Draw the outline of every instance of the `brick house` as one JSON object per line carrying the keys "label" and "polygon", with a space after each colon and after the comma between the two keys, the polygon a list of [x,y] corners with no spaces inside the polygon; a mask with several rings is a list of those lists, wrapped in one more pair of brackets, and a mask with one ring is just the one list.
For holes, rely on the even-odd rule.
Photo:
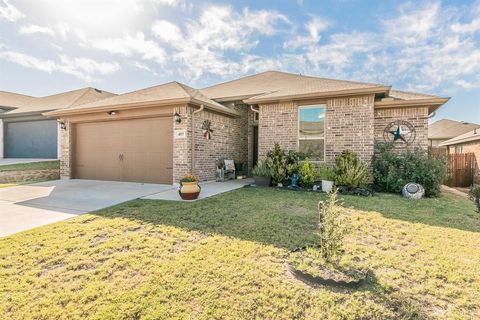
{"label": "brick house", "polygon": [[266,153],[277,142],[284,148],[308,154],[310,159],[322,163],[331,164],[337,154],[346,149],[356,151],[364,161],[370,162],[376,142],[395,140],[396,148],[428,148],[428,116],[448,101],[448,98],[393,90],[390,86],[376,84],[318,78],[275,71],[269,71],[197,90],[176,82],[136,91],[62,110],[45,113],[50,117],[58,118],[64,126],[61,135],[61,174],[63,178],[77,178],[166,183],[175,183],[182,175],[192,173],[204,180],[212,180],[215,176],[215,159],[230,158],[244,163],[245,171],[249,173],[257,159]]}
{"label": "brick house", "polygon": [[474,184],[480,184],[480,129],[474,129],[474,130],[458,136],[446,141],[442,142],[439,146],[446,147],[449,154],[474,153]]}

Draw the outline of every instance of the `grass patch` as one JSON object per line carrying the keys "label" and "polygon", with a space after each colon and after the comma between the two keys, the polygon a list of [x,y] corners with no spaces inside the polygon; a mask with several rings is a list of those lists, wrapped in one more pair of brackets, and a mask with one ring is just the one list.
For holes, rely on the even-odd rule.
{"label": "grass patch", "polygon": [[22,163],[18,164],[0,165],[0,172],[11,171],[15,171],[36,170],[40,170],[59,169],[59,161],[40,161],[42,162]]}
{"label": "grass patch", "polygon": [[0,314],[9,319],[241,319],[406,319],[444,318],[472,319],[480,317],[480,250],[480,215],[474,213],[473,204],[466,199],[447,194],[440,198],[409,202],[397,196],[379,194],[371,198],[344,196],[346,210],[352,229],[346,240],[347,253],[343,259],[345,266],[351,261],[374,272],[369,286],[354,292],[307,287],[288,276],[284,263],[290,249],[316,242],[316,204],[325,196],[318,194],[246,188],[193,203],[137,200],[69,220],[0,239]]}

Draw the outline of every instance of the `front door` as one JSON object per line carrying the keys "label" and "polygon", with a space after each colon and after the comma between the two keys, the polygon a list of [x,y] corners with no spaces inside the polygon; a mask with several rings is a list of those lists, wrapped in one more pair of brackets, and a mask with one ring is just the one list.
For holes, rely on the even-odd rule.
{"label": "front door", "polygon": [[253,129],[253,166],[255,166],[257,164],[258,160],[258,126],[254,126]]}

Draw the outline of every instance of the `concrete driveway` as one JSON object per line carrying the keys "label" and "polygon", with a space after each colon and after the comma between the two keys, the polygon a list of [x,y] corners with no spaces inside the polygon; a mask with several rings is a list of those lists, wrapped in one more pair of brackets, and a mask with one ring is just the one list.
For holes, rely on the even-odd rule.
{"label": "concrete driveway", "polygon": [[36,227],[67,219],[80,214],[97,210],[127,201],[172,189],[172,185],[134,183],[86,180],[57,180],[46,182],[14,187],[0,188],[0,237],[9,235]]}

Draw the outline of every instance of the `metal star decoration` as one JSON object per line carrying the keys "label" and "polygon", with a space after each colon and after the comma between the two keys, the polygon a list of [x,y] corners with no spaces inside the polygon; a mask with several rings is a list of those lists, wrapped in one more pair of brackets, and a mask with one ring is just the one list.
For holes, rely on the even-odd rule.
{"label": "metal star decoration", "polygon": [[388,131],[393,135],[393,141],[401,140],[405,142],[405,143],[407,142],[403,135],[403,131],[400,125],[398,125],[396,130],[392,131]]}
{"label": "metal star decoration", "polygon": [[415,139],[416,135],[415,128],[410,122],[403,120],[398,120],[390,123],[385,127],[384,132],[384,137],[385,141],[390,142],[401,142],[407,144],[405,145],[410,145]]}

